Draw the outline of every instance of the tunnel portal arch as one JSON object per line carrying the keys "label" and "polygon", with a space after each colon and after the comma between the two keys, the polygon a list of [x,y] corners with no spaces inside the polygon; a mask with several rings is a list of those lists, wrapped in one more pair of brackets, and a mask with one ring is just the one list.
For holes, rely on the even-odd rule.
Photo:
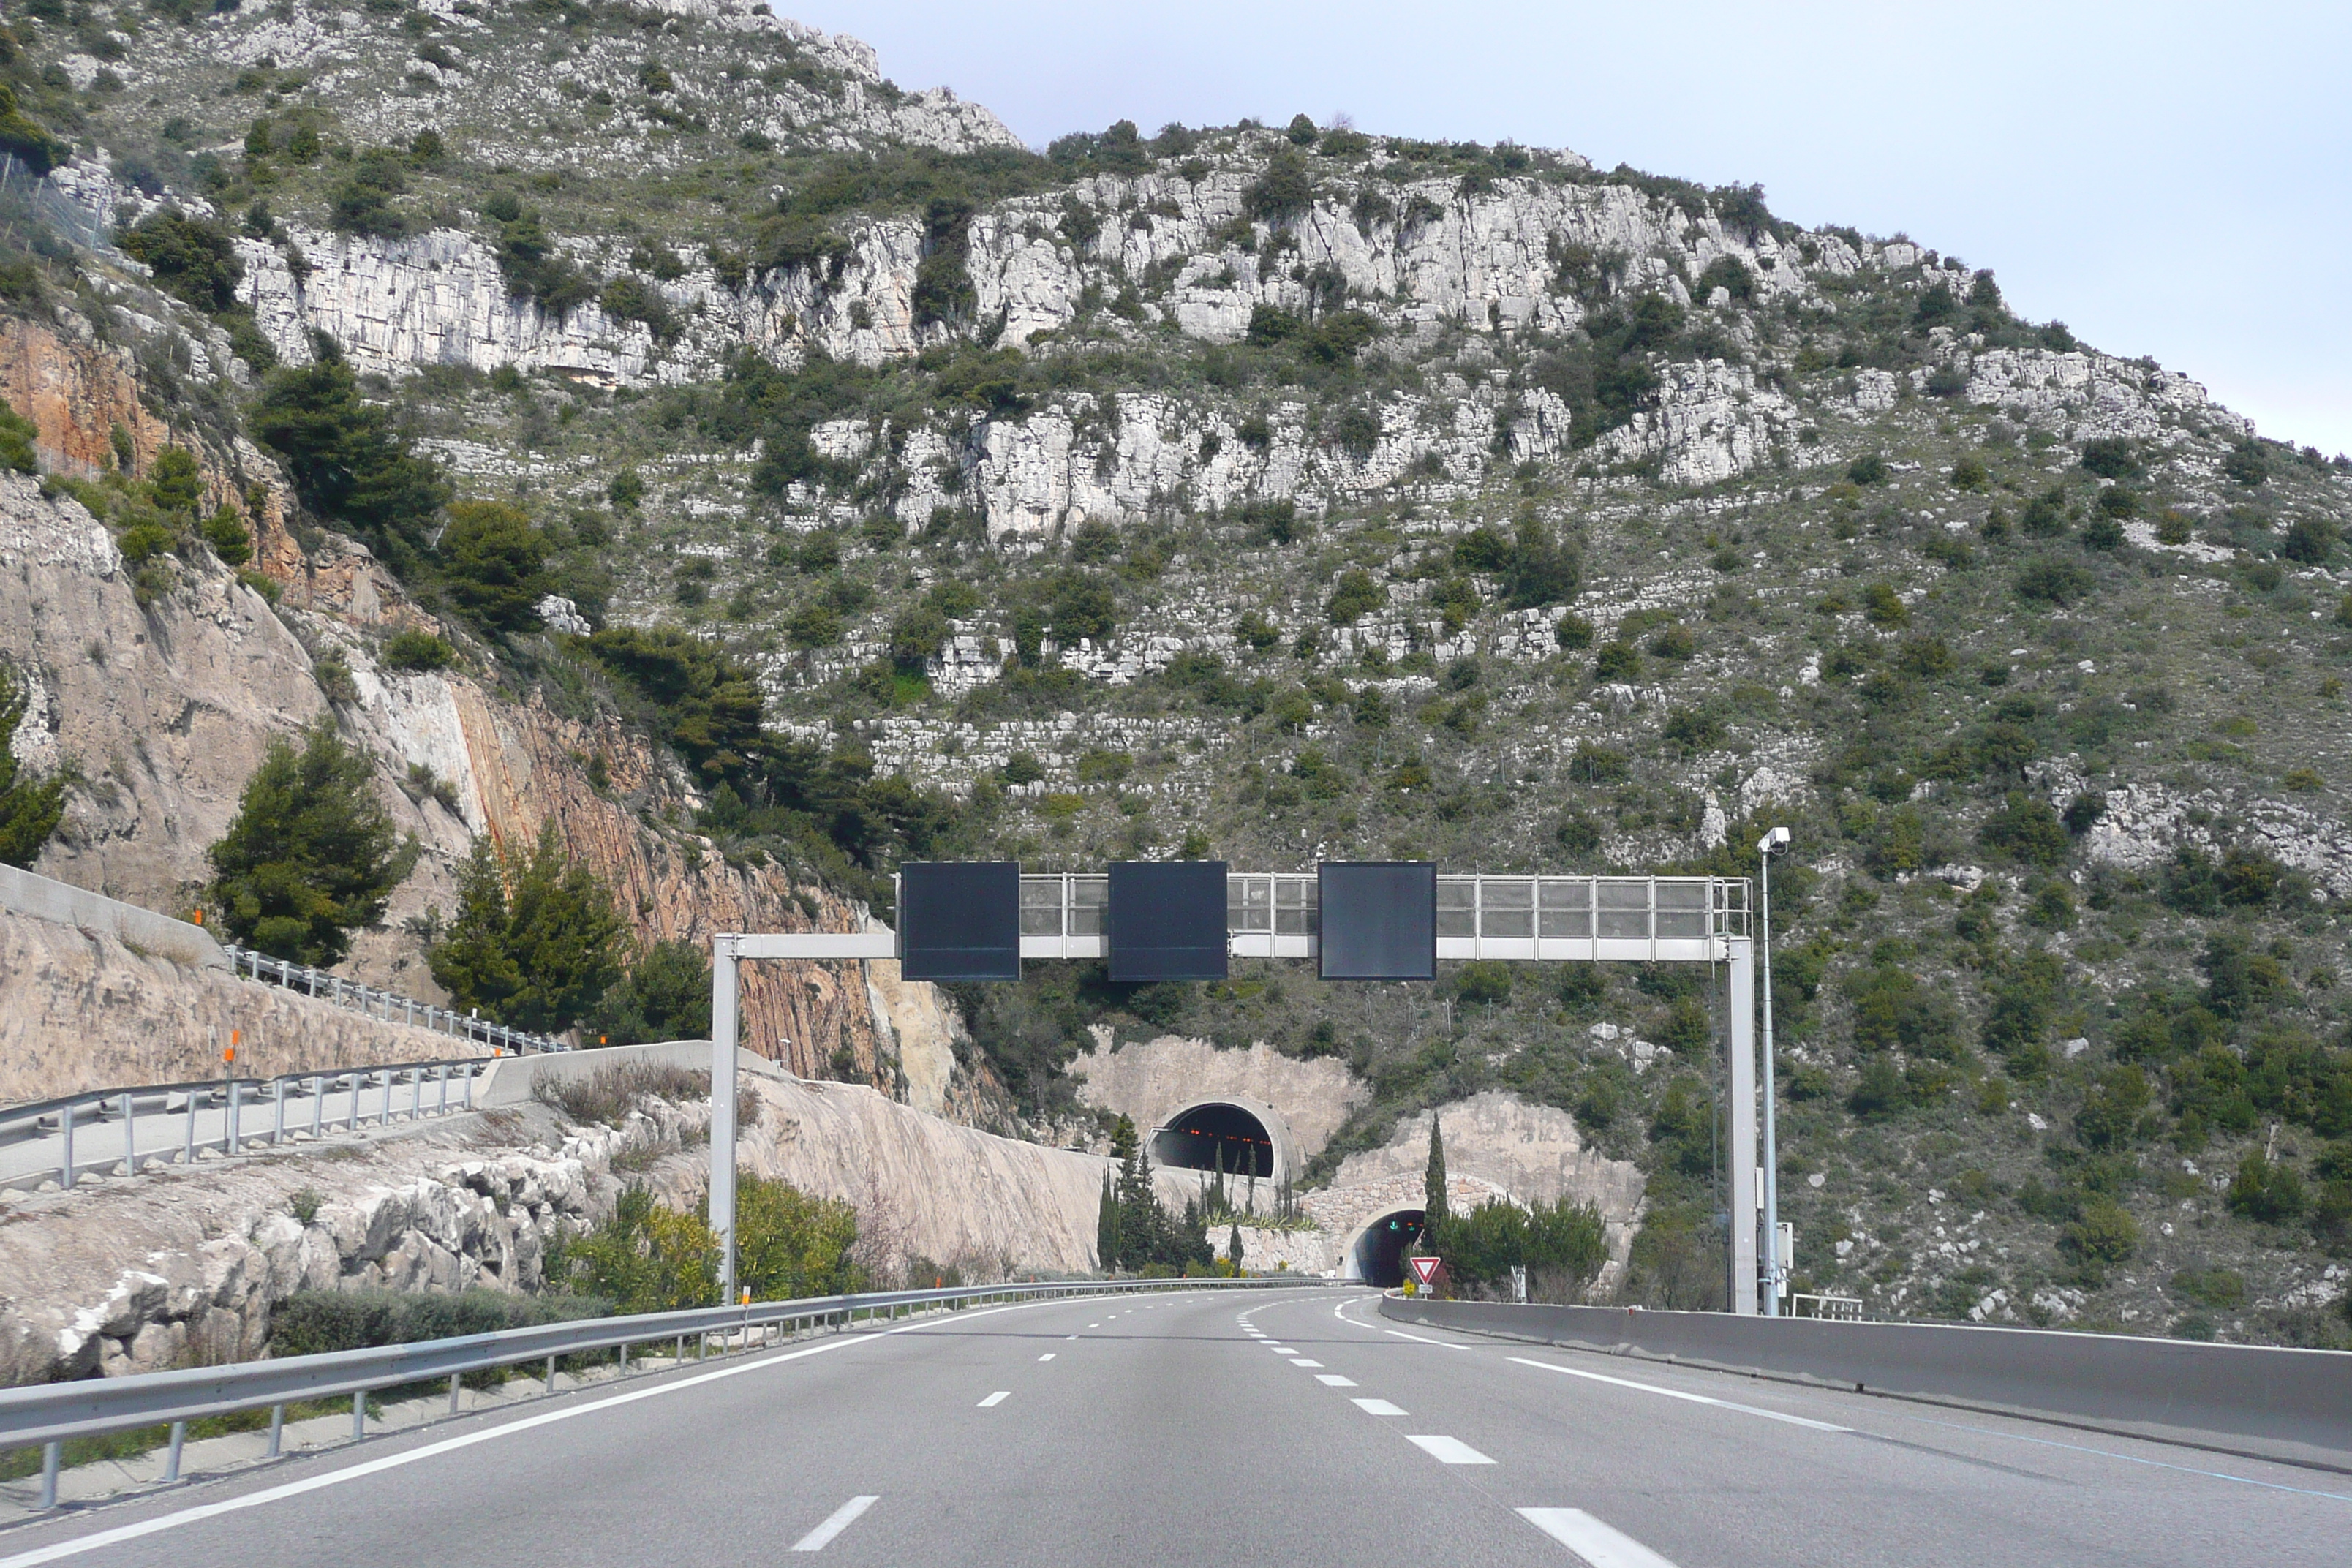
{"label": "tunnel portal arch", "polygon": [[1152,1132],[1149,1151],[1153,1163],[1160,1168],[1207,1172],[1222,1168],[1228,1176],[1255,1176],[1262,1182],[1284,1182],[1296,1176],[1297,1163],[1288,1127],[1281,1115],[1268,1105],[1234,1097],[1196,1100],[1181,1108]]}
{"label": "tunnel portal arch", "polygon": [[1404,1258],[1421,1238],[1425,1222],[1425,1211],[1420,1207],[1396,1207],[1379,1213],[1367,1221],[1349,1242],[1343,1258],[1342,1277],[1384,1289],[1402,1285],[1404,1276]]}

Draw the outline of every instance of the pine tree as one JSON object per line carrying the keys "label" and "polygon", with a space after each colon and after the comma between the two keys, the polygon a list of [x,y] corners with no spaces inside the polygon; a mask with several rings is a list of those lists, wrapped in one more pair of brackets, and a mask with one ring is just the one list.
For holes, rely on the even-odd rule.
{"label": "pine tree", "polygon": [[620,977],[619,950],[625,929],[608,891],[588,868],[565,856],[551,818],[509,895],[502,868],[488,838],[478,838],[459,879],[459,910],[446,937],[426,954],[434,976],[458,1005],[476,1007],[501,1022],[529,1029],[559,1030],[589,1015]]}
{"label": "pine tree", "polygon": [[1450,1221],[1446,1188],[1447,1178],[1440,1121],[1433,1111],[1426,1173],[1423,1243],[1431,1252],[1442,1249],[1444,1233]]}
{"label": "pine tree", "polygon": [[331,721],[322,719],[305,731],[300,750],[286,738],[274,740],[245,788],[238,815],[207,853],[215,875],[208,894],[230,934],[273,956],[314,965],[339,963],[349,951],[351,931],[378,922],[394,889],[408,876],[422,850],[413,837],[403,841],[381,800],[368,760],[341,740]]}

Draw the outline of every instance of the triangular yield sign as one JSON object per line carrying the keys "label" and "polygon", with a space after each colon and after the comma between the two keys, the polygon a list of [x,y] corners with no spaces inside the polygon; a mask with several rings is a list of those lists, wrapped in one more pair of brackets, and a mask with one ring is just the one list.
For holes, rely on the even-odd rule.
{"label": "triangular yield sign", "polygon": [[1408,1259],[1419,1283],[1425,1285],[1431,1281],[1441,1261],[1437,1257],[1416,1256]]}

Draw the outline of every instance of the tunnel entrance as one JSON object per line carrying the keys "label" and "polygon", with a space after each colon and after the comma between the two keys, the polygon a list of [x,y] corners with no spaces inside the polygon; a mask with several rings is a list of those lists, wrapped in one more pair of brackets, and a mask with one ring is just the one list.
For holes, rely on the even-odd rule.
{"label": "tunnel entrance", "polygon": [[1205,1171],[1221,1169],[1228,1174],[1272,1179],[1276,1175],[1276,1146],[1268,1129],[1257,1116],[1241,1107],[1221,1102],[1204,1102],[1184,1109],[1154,1133],[1150,1152],[1153,1162],[1160,1167]]}
{"label": "tunnel entrance", "polygon": [[1355,1245],[1353,1260],[1356,1271],[1367,1284],[1384,1289],[1402,1285],[1404,1276],[1404,1256],[1421,1238],[1425,1217],[1423,1209],[1402,1209],[1375,1217],[1364,1229]]}

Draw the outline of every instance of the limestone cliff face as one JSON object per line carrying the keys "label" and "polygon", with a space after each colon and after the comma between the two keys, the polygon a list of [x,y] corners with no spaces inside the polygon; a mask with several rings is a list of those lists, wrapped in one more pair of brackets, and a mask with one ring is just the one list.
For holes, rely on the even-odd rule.
{"label": "limestone cliff face", "polygon": [[[797,889],[777,867],[730,867],[700,838],[645,825],[693,801],[672,763],[613,720],[561,717],[532,694],[517,700],[467,673],[404,675],[377,664],[377,638],[404,626],[433,626],[362,546],[340,540],[307,553],[286,533],[273,500],[260,518],[261,566],[288,587],[276,608],[200,549],[173,567],[177,585],[142,606],[110,531],[69,497],[45,498],[29,478],[0,475],[0,647],[30,688],[16,751],[38,773],[71,763],[88,781],[69,794],[66,820],[37,867],[42,873],[161,911],[192,908],[210,873],[204,855],[232,820],[243,785],[271,741],[328,714],[380,764],[380,797],[426,855],[393,900],[384,928],[360,934],[347,973],[429,1000],[443,1000],[422,964],[422,939],[409,923],[454,906],[454,871],[478,831],[510,851],[528,847],[550,819],[569,849],[604,878],[639,940],[704,939],[719,930],[857,930],[865,912],[820,889]],[[1003,1097],[938,1049],[958,1032],[929,985],[908,986],[889,1007],[846,965],[759,964],[745,972],[746,1043],[803,1076],[835,1072],[837,1052],[868,1082],[919,1082],[936,1109],[993,1116]],[[0,323],[0,387],[37,418],[44,458],[67,469],[110,461],[110,426],[123,425],[142,462],[168,439],[190,440],[145,414],[130,364],[107,344],[77,343],[54,325]],[[241,493],[246,472],[272,471],[256,451],[195,442],[220,497]],[[357,697],[332,706],[319,686],[314,658],[332,650],[351,668]],[[589,784],[583,760],[603,755],[612,782],[603,793]],[[900,1039],[914,1038],[922,1065],[908,1076],[897,1059]]]}
{"label": "limestone cliff face", "polygon": [[333,1004],[141,952],[109,933],[91,932],[0,910],[0,1103],[17,1104],[120,1086],[197,1080],[218,1076],[222,1049],[238,1030],[237,1072],[247,1077],[407,1060],[430,1060],[488,1055],[488,1050],[443,1035],[361,1015]]}

